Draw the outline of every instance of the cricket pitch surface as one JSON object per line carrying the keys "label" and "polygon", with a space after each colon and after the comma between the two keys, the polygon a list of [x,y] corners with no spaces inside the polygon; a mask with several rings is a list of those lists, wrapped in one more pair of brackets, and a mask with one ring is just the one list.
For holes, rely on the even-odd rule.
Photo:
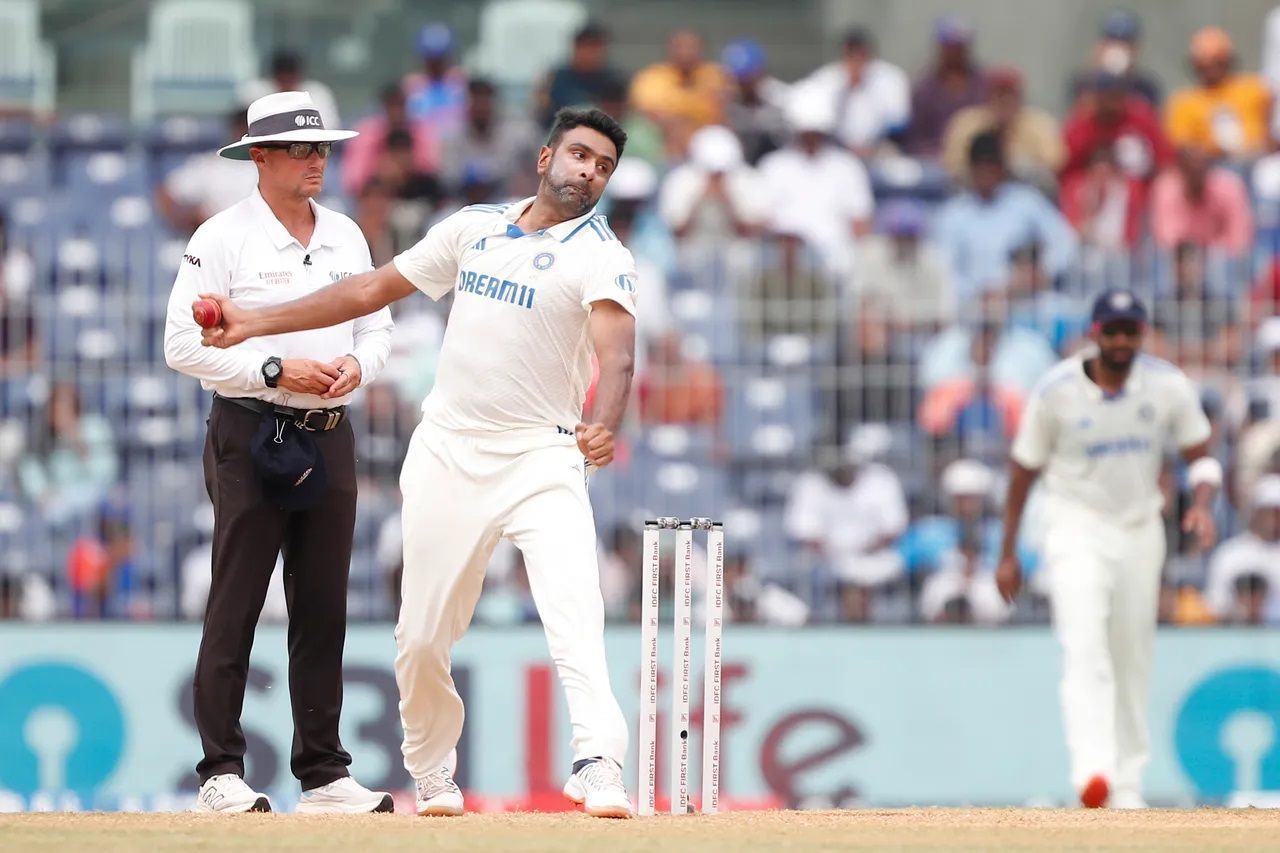
{"label": "cricket pitch surface", "polygon": [[642,851],[718,851],[955,850],[1254,850],[1275,849],[1280,842],[1280,810],[1218,809],[1118,811],[994,808],[932,808],[924,809],[735,812],[709,816],[659,817],[621,821],[594,819],[578,813],[471,814],[460,818],[421,818],[404,814],[324,817],[277,814],[216,815],[188,813],[64,813],[0,814],[0,850],[8,851],[213,851],[338,850],[354,853],[389,851],[555,851],[561,853],[638,853]]}

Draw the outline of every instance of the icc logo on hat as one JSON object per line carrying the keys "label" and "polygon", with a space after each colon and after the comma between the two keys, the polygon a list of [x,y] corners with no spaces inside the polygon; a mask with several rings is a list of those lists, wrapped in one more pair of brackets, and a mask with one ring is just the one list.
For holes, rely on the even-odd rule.
{"label": "icc logo on hat", "polygon": [[1112,295],[1111,303],[1112,308],[1116,310],[1127,310],[1133,305],[1133,298],[1128,292],[1117,292]]}

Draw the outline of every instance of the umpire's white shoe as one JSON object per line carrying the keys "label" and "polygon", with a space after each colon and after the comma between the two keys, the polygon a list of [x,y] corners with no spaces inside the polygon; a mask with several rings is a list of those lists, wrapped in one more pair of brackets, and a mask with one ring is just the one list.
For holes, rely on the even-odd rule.
{"label": "umpire's white shoe", "polygon": [[231,774],[221,774],[210,778],[199,788],[195,811],[229,813],[258,812],[272,812],[268,797],[252,790],[239,775]]}
{"label": "umpire's white shoe", "polygon": [[415,779],[416,798],[415,809],[418,816],[461,816],[464,812],[464,801],[462,793],[452,776],[456,763],[456,750],[451,752],[446,764],[424,777]]}
{"label": "umpire's white shoe", "polygon": [[372,791],[364,787],[348,776],[336,780],[320,787],[303,792],[296,810],[297,814],[338,814],[385,813],[394,811],[393,799],[389,793]]}
{"label": "umpire's white shoe", "polygon": [[633,814],[631,803],[622,779],[622,770],[617,762],[609,758],[594,758],[577,767],[563,788],[564,795],[576,804],[583,805],[587,814],[597,817],[618,818],[631,818]]}

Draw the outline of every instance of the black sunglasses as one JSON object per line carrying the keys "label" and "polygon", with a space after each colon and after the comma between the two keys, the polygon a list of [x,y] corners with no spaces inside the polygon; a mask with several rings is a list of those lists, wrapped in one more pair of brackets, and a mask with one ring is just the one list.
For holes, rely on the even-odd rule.
{"label": "black sunglasses", "polygon": [[1129,320],[1116,320],[1105,323],[1100,326],[1100,333],[1104,336],[1111,336],[1122,335],[1131,337],[1135,337],[1141,334],[1143,330],[1143,324],[1137,321]]}
{"label": "black sunglasses", "polygon": [[290,158],[297,160],[304,160],[309,158],[314,151],[323,159],[327,159],[332,151],[333,142],[293,142],[295,143],[267,144],[256,146],[267,149],[287,151]]}

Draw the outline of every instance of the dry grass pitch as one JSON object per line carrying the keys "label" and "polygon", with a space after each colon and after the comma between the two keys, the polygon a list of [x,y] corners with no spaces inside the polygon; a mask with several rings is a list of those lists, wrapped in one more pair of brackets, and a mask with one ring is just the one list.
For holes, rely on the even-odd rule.
{"label": "dry grass pitch", "polygon": [[883,849],[1057,850],[1069,848],[1099,850],[1273,850],[1280,846],[1280,812],[1261,810],[1156,810],[1140,812],[1009,809],[907,809],[827,812],[744,812],[692,818],[662,817],[630,821],[603,821],[576,814],[490,814],[451,819],[427,819],[398,814],[345,817],[307,817],[288,815],[110,814],[0,814],[0,851],[88,850],[94,852],[175,850],[225,851],[336,850],[372,853],[397,850],[628,853],[643,851],[821,851]]}

